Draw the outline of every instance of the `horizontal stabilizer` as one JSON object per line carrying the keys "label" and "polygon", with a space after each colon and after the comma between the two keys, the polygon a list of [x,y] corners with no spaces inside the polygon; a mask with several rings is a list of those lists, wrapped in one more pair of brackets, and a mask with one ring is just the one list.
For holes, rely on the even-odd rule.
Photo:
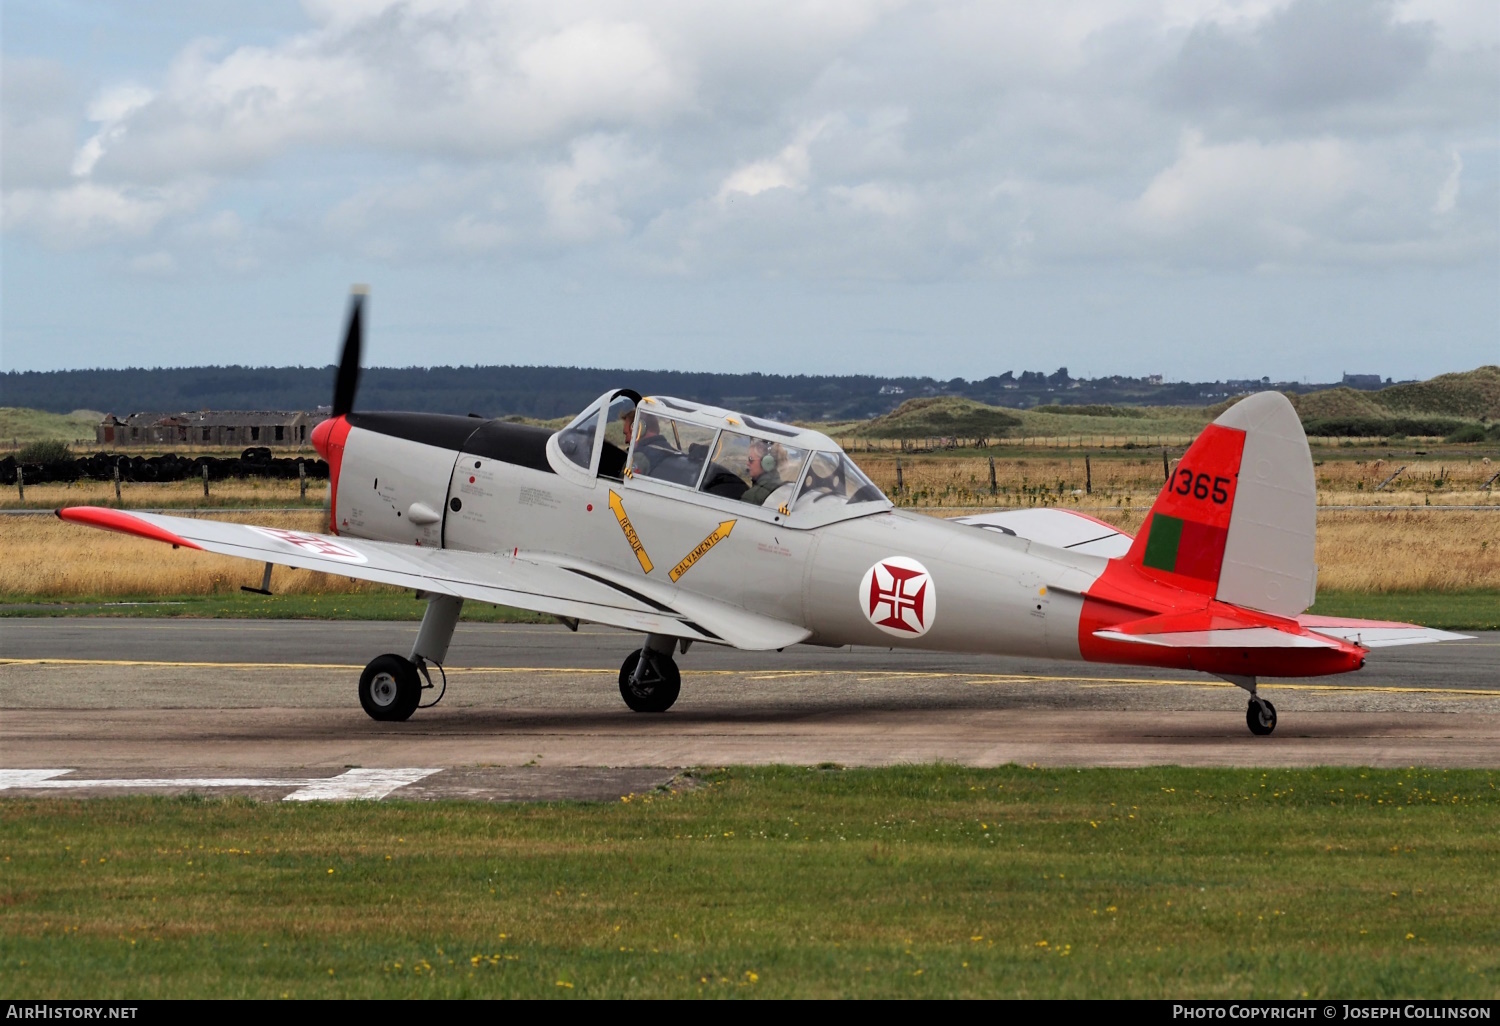
{"label": "horizontal stabilizer", "polygon": [[1176,648],[1209,649],[1242,649],[1341,648],[1335,641],[1311,633],[1298,634],[1263,625],[1212,630],[1143,634],[1130,633],[1109,629],[1094,632],[1094,636],[1102,639]]}
{"label": "horizontal stabilizer", "polygon": [[1216,603],[1209,608],[1159,615],[1112,626],[1092,633],[1100,639],[1183,649],[1339,649],[1350,643],[1364,649],[1465,639],[1469,636],[1404,623],[1304,615],[1292,620]]}
{"label": "horizontal stabilizer", "polygon": [[1184,649],[1343,649],[1343,645],[1331,638],[1305,630],[1296,622],[1219,605],[1215,607],[1149,617],[1095,631],[1094,636],[1102,639]]}
{"label": "horizontal stabilizer", "polygon": [[1307,615],[1297,617],[1298,624],[1311,631],[1368,648],[1389,647],[1459,640],[1472,640],[1472,636],[1407,623]]}

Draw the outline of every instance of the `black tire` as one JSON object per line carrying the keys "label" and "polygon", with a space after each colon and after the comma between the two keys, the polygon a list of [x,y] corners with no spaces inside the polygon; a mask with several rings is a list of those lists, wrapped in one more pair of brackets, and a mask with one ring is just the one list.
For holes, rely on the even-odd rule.
{"label": "black tire", "polygon": [[410,660],[396,654],[385,654],[375,658],[367,665],[361,675],[358,689],[361,706],[370,717],[378,721],[406,721],[419,706],[421,695],[421,680],[416,667]]}
{"label": "black tire", "polygon": [[621,668],[619,679],[620,692],[627,706],[635,712],[658,713],[667,711],[676,701],[680,693],[680,673],[669,653],[651,652],[647,667],[640,683],[635,683],[633,679],[641,654],[639,649],[627,656]]}
{"label": "black tire", "polygon": [[1257,698],[1251,700],[1248,705],[1246,717],[1247,725],[1252,733],[1258,736],[1269,736],[1274,730],[1278,719],[1274,705],[1266,700]]}

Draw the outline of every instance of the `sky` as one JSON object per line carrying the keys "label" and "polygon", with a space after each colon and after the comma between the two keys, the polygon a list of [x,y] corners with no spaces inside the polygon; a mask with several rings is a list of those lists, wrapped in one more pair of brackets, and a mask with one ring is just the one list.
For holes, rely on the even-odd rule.
{"label": "sky", "polygon": [[223,364],[322,366],[334,360],[350,284],[371,286],[365,361],[372,365],[544,364],[734,372],[923,374],[942,379],[1065,367],[1075,376],[1163,374],[1168,380],[1336,380],[1344,371],[1414,379],[1500,361],[1500,11],[1491,0],[969,0],[767,0],[758,3],[397,0],[5,0],[0,19],[0,370]]}

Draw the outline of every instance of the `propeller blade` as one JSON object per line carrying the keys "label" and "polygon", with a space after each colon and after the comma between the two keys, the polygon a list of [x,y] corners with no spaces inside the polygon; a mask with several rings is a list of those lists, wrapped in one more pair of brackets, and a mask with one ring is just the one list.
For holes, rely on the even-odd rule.
{"label": "propeller blade", "polygon": [[359,378],[362,343],[362,309],[369,290],[367,286],[357,285],[351,289],[350,305],[345,338],[337,372],[332,410],[332,417],[338,417],[351,412]]}

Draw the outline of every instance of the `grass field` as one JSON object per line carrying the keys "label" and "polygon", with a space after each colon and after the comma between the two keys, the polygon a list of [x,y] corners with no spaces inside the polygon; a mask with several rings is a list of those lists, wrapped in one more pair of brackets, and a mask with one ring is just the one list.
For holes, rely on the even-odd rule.
{"label": "grass field", "polygon": [[28,408],[0,407],[0,450],[7,451],[25,446],[29,442],[54,439],[64,440],[70,444],[85,440],[90,446],[95,438],[96,427],[104,417],[103,413],[87,410],[78,410],[68,414],[57,414]]}
{"label": "grass field", "polygon": [[316,804],[153,798],[1,801],[0,969],[12,998],[612,996],[1435,997],[1500,997],[1500,774],[1477,771],[1273,770],[975,770],[941,766],[864,770],[764,768],[709,771],[692,788],[609,804],[358,803]]}
{"label": "grass field", "polygon": [[[157,543],[72,525],[47,516],[0,517],[0,539],[7,556],[0,564],[0,603],[29,598],[55,599],[238,594],[241,585],[259,586],[259,566],[248,561],[199,552],[173,551]],[[1500,591],[1500,511],[1419,511],[1322,511],[1318,519],[1319,585],[1330,592]],[[284,569],[274,571],[272,591],[301,595],[380,594],[391,590],[383,586],[331,575]],[[287,513],[207,514],[216,518],[303,530],[322,530],[323,511],[313,509]],[[1134,533],[1144,514],[1121,508],[1098,508],[1092,513]]]}
{"label": "grass field", "polygon": [[[427,603],[414,597],[413,591],[391,587],[359,593],[331,594],[276,594],[264,596],[239,592],[208,595],[79,596],[62,601],[45,598],[24,598],[0,608],[0,618],[33,616],[180,617],[242,619],[286,619],[420,621]],[[535,623],[558,623],[553,617],[514,608],[471,602],[465,604],[461,618],[464,622]]]}

